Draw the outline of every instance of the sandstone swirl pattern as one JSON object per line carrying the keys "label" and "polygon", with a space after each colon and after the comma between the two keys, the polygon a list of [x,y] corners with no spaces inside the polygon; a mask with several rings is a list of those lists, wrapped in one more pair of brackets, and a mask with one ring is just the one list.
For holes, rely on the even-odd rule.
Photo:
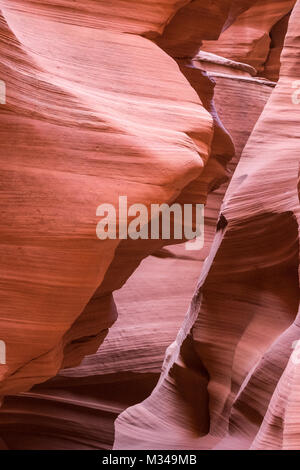
{"label": "sandstone swirl pattern", "polygon": [[[300,21],[300,1],[244,0],[161,0],[77,0],[0,0],[1,79],[6,83],[6,103],[0,105],[1,135],[1,211],[0,232],[1,254],[0,289],[1,295],[0,336],[7,344],[7,365],[0,365],[0,396],[4,396],[0,414],[0,443],[4,448],[97,449],[166,448],[299,448],[300,435],[297,390],[298,367],[291,359],[293,341],[298,339],[297,313],[299,296],[298,267],[298,129],[299,107],[292,102],[293,84],[300,75],[298,29]],[[181,246],[163,247],[175,240],[99,241],[96,237],[96,207],[103,202],[118,205],[118,196],[127,194],[129,203],[206,203],[206,246],[200,253],[187,254]],[[184,315],[194,291],[202,266],[202,274],[185,320]],[[162,375],[160,369],[167,348]]]}

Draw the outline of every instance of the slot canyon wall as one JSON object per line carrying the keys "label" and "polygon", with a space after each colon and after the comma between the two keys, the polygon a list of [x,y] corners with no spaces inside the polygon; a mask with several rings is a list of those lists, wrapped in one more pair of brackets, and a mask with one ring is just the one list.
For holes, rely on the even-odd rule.
{"label": "slot canyon wall", "polygon": [[[299,363],[294,345],[299,339],[299,247],[298,243],[299,195],[300,38],[300,0],[273,0],[135,0],[0,0],[0,81],[5,84],[5,100],[0,104],[1,192],[0,339],[6,343],[6,364],[0,364],[0,449],[300,449]],[[179,240],[98,240],[96,207],[106,202],[118,208],[119,195],[127,195],[128,204],[205,204],[205,242],[202,250],[188,252]]]}

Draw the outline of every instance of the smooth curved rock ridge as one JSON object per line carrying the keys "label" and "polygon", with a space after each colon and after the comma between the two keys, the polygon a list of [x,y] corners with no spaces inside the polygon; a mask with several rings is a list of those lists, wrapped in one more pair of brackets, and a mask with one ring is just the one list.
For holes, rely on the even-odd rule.
{"label": "smooth curved rock ridge", "polygon": [[[138,1],[133,9],[129,1],[0,0],[1,79],[6,82],[6,103],[0,105],[3,162],[1,183],[1,294],[0,335],[7,343],[7,365],[0,365],[0,396],[5,394],[0,412],[0,448],[19,449],[108,449],[112,447],[124,449],[220,449],[227,448],[279,449],[299,448],[297,393],[297,359],[292,348],[298,337],[297,318],[299,290],[297,121],[300,115],[297,97],[299,2],[289,18],[294,2],[248,1]],[[205,248],[190,255],[184,249],[176,240],[99,241],[96,237],[96,207],[103,202],[117,205],[119,195],[128,195],[128,203],[206,203]],[[274,91],[279,72],[281,51],[289,22],[279,82]],[[187,317],[182,318],[196,289]],[[204,51],[198,51],[204,39]]]}
{"label": "smooth curved rock ridge", "polygon": [[202,40],[213,40],[218,38],[220,33],[230,25],[241,13],[249,8],[252,4],[252,0],[217,0],[213,2],[205,2],[202,0],[194,0],[189,2],[185,6],[178,10],[168,23],[161,37],[156,39],[157,43],[173,57],[180,58],[193,58],[198,51],[201,44]]}
{"label": "smooth curved rock ridge", "polygon": [[[97,295],[89,302],[102,281],[113,258],[118,243],[112,239],[102,243],[96,237],[96,208],[103,202],[117,203],[119,194],[127,194],[129,203],[167,202],[176,199],[184,187],[201,173],[209,155],[212,132],[212,119],[173,61],[149,40],[138,36],[72,25],[30,13],[17,13],[1,4],[3,16],[1,27],[4,59],[1,70],[2,79],[6,81],[7,103],[1,109],[2,130],[8,134],[1,142],[6,159],[2,166],[2,177],[5,182],[1,202],[5,210],[2,220],[1,241],[3,245],[2,272],[4,286],[1,319],[2,338],[7,344],[7,365],[1,372],[0,394],[23,390],[56,374],[62,364],[72,365],[97,346],[115,319],[114,305],[109,298]],[[16,208],[11,204],[12,198],[20,198]],[[92,340],[79,343],[75,341],[92,336]],[[8,314],[14,321],[14,328],[6,319]],[[10,296],[6,295],[8,289],[13,291]],[[57,48],[50,47],[55,40]],[[109,163],[111,152],[115,156]],[[24,134],[29,142],[24,144]],[[152,83],[157,83],[156,92]]]}
{"label": "smooth curved rock ridge", "polygon": [[33,15],[37,18],[42,18],[54,21],[55,23],[68,24],[96,29],[107,30],[119,33],[129,33],[139,35],[145,35],[150,34],[154,37],[162,34],[166,26],[177,12],[184,6],[188,4],[192,0],[161,0],[159,3],[152,0],[137,1],[133,7],[132,2],[125,0],[111,0],[94,2],[93,0],[78,0],[75,2],[67,0],[1,0],[1,8],[22,15],[26,14]]}
{"label": "smooth curved rock ridge", "polygon": [[160,380],[152,395],[142,403],[126,410],[116,421],[115,449],[145,448],[163,449],[295,449],[299,448],[299,416],[297,377],[299,365],[293,352],[293,343],[300,339],[297,314],[299,305],[299,201],[297,188],[299,165],[298,149],[299,133],[295,124],[299,118],[299,108],[293,99],[293,84],[299,73],[300,44],[297,31],[300,19],[300,2],[298,1],[292,13],[281,59],[282,65],[279,81],[255,127],[243,153],[223,202],[216,236],[209,256],[204,265],[198,287],[185,321],[174,344],[168,350]]}
{"label": "smooth curved rock ridge", "polygon": [[[281,1],[265,0],[256,0],[248,10],[242,13],[226,31],[224,31],[218,41],[204,41],[202,48],[205,51],[215,53],[238,62],[247,63],[257,70],[258,75],[264,75],[271,79],[278,78],[280,66],[280,55],[287,27],[287,23],[282,21],[291,11],[295,4],[295,0],[285,0]],[[272,63],[272,70],[269,70],[269,59]],[[272,58],[268,57],[272,52]]]}
{"label": "smooth curved rock ridge", "polygon": [[197,54],[193,59],[193,62],[199,63],[200,68],[204,68],[206,71],[211,70],[214,72],[228,72],[229,68],[231,70],[231,74],[235,73],[240,76],[242,75],[249,76],[255,76],[257,73],[256,69],[247,64],[241,62],[237,62],[218,55],[200,50]]}
{"label": "smooth curved rock ridge", "polygon": [[[76,366],[86,354],[95,352],[115,320],[117,312],[111,293],[122,286],[144,257],[159,249],[164,243],[122,243],[112,240],[100,243],[96,236],[96,209],[102,202],[117,205],[118,195],[127,194],[128,204],[137,203],[190,202],[205,202],[209,192],[227,179],[225,166],[233,155],[233,147],[230,137],[220,122],[212,104],[213,86],[208,77],[199,70],[194,71],[184,64],[179,65],[148,38],[165,37],[167,27],[191,3],[166,0],[158,4],[151,1],[139,2],[132,16],[130,3],[118,1],[113,9],[110,2],[98,2],[95,10],[94,2],[80,1],[73,8],[67,0],[32,2],[17,0],[1,0],[1,44],[3,55],[1,74],[7,89],[6,104],[0,109],[5,137],[1,143],[6,159],[2,166],[4,214],[2,220],[1,242],[3,246],[3,301],[0,321],[2,336],[7,345],[7,364],[1,368],[0,394],[16,393],[56,375],[60,368]],[[229,2],[216,2],[219,14],[202,28],[196,39],[198,44],[213,31],[216,38],[232,12],[248,7],[249,2],[242,0],[239,7]],[[196,2],[201,11],[208,8],[205,2]],[[6,318],[14,318],[14,328]]]}
{"label": "smooth curved rock ridge", "polygon": [[[119,318],[96,354],[85,358],[79,366],[62,370],[56,378],[33,388],[29,393],[6,398],[0,412],[0,432],[10,449],[92,449],[110,449],[114,440],[114,421],[121,411],[149,396],[158,379],[165,350],[175,337],[194,291],[202,264],[207,255],[214,236],[218,214],[227,184],[209,194],[205,210],[205,245],[202,251],[189,253],[180,245],[156,252],[156,256],[147,257],[131,276],[122,289],[113,294],[118,308]],[[229,173],[233,173],[243,148],[272,90],[270,86],[255,78],[246,85],[240,77],[231,75],[231,68],[227,67],[228,74],[223,78],[211,72],[215,82],[214,103],[222,122],[228,130],[234,141],[236,154],[228,166]],[[116,265],[107,281],[110,286],[119,269]],[[123,269],[129,258],[128,250],[123,249]],[[73,422],[77,423],[75,432]],[[96,417],[91,419],[91,413]]]}
{"label": "smooth curved rock ridge", "polygon": [[[56,378],[33,388],[29,393],[6,398],[0,412],[0,432],[10,449],[92,449],[110,449],[114,440],[114,421],[121,411],[149,396],[158,379],[165,350],[175,337],[194,291],[202,264],[213,240],[218,214],[227,184],[223,185],[208,196],[205,212],[205,245],[203,250],[189,253],[181,245],[156,252],[156,257],[148,257],[131,276],[122,289],[113,294],[118,308],[119,318],[96,354],[85,358],[79,367],[62,370]],[[273,88],[254,78],[246,86],[239,76],[232,76],[231,68],[227,67],[228,74],[222,78],[211,72],[215,82],[214,103],[222,122],[228,130],[234,141],[236,154],[228,166],[229,173],[233,173],[241,152]],[[116,266],[107,282],[110,287],[120,268]],[[130,251],[123,249],[123,269],[130,256]],[[91,419],[91,413],[96,417]]]}

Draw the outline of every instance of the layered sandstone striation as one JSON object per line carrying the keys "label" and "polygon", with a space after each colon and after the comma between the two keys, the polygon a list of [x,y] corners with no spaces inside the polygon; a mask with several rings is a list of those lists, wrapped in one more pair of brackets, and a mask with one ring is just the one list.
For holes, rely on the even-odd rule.
{"label": "layered sandstone striation", "polygon": [[[7,364],[0,366],[0,395],[5,396],[0,412],[0,447],[12,449],[108,449],[114,445],[116,449],[298,448],[297,370],[291,345],[298,335],[298,198],[297,121],[300,109],[292,98],[299,72],[297,25],[300,21],[300,1],[244,0],[191,0],[136,1],[134,8],[130,1],[0,0],[1,58],[0,79],[6,82],[6,104],[0,105],[2,166],[1,183],[1,290],[0,337],[7,343]],[[127,195],[129,204],[178,203],[205,203],[205,246],[200,252],[188,252],[175,240],[98,240],[96,208],[104,202],[118,207],[119,195]]]}
{"label": "layered sandstone striation", "polygon": [[[130,3],[118,1],[113,6],[106,2],[99,2],[95,10],[93,2],[81,1],[74,5],[62,0],[54,3],[1,0],[2,77],[7,89],[6,104],[1,107],[2,132],[5,137],[1,140],[2,152],[7,156],[2,168],[3,213],[1,234],[3,277],[1,331],[7,346],[7,365],[1,368],[0,394],[5,394],[24,390],[55,375],[60,368],[77,364],[86,354],[96,351],[116,317],[116,309],[111,292],[121,287],[144,257],[161,247],[165,242],[123,242],[113,240],[99,241],[96,236],[96,209],[102,202],[118,206],[118,196],[126,194],[129,206],[134,203],[205,202],[208,192],[226,179],[225,165],[234,154],[231,138],[220,123],[212,102],[213,88],[211,80],[198,69],[196,79],[202,82],[193,88],[181,72],[174,60],[152,41],[165,34],[165,28],[176,21],[178,11],[185,14],[191,3],[166,0],[162,3],[140,1],[132,16]],[[203,37],[217,37],[229,17],[250,4],[244,0],[238,9],[229,1],[215,3],[210,20],[197,39],[199,46]],[[195,2],[201,11],[203,2]],[[214,24],[215,8],[219,11]]]}
{"label": "layered sandstone striation", "polygon": [[299,107],[293,99],[293,84],[299,74],[299,43],[297,33],[300,17],[300,5],[298,1],[291,15],[281,59],[282,63],[279,81],[263,111],[249,139],[224,199],[211,252],[204,265],[198,286],[187,316],[175,342],[168,350],[160,380],[152,395],[144,402],[127,410],[117,419],[115,448],[230,449],[299,449],[299,417],[297,375],[300,362],[292,349],[299,336],[298,318],[299,296],[299,241],[298,234],[299,208],[298,183],[299,161],[298,155],[299,133],[295,124],[299,116]]}
{"label": "layered sandstone striation", "polygon": [[[127,194],[128,204],[169,202],[176,199],[187,185],[202,173],[208,160],[213,132],[211,115],[206,111],[197,95],[179,71],[176,63],[152,42],[141,36],[150,31],[159,34],[168,20],[184,2],[174,0],[155,5],[151,2],[142,2],[132,17],[130,3],[118,2],[112,10],[107,2],[100,2],[95,12],[94,2],[77,2],[74,11],[69,2],[46,2],[1,1],[1,46],[2,54],[1,77],[6,83],[6,105],[1,107],[2,153],[5,157],[2,167],[2,217],[1,227],[2,259],[2,292],[1,335],[7,346],[7,365],[1,368],[0,394],[22,391],[55,375],[61,367],[77,364],[87,353],[95,351],[117,316],[111,292],[122,284],[148,252],[148,246],[129,255],[133,263],[120,266],[115,254],[118,240],[99,241],[96,236],[96,209],[102,202],[117,205],[119,195]],[[103,284],[109,268],[113,269],[117,264],[118,276]]]}
{"label": "layered sandstone striation", "polygon": [[296,2],[295,0],[256,0],[247,10],[241,14],[227,30],[223,32],[218,41],[204,42],[202,48],[204,51],[216,53],[229,59],[242,62],[250,65],[256,69],[259,76],[263,75],[271,79],[278,79],[280,64],[280,55],[287,28],[287,24],[290,13]]}

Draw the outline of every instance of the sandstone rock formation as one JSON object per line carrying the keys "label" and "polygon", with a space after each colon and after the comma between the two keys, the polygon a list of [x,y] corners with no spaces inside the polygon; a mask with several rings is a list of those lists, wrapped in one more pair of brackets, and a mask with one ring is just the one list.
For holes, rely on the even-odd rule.
{"label": "sandstone rock formation", "polygon": [[[300,20],[300,1],[245,0],[143,1],[130,1],[0,0],[1,53],[0,78],[6,85],[6,103],[0,106],[2,159],[1,172],[1,291],[0,336],[7,344],[7,364],[0,366],[0,393],[4,398],[0,413],[0,446],[12,449],[107,449],[113,446],[117,449],[298,448],[299,444],[297,397],[297,367],[292,360],[292,343],[297,339],[298,283],[298,199],[297,118],[300,111],[293,98],[300,68],[297,30]],[[127,195],[129,203],[205,203],[205,247],[199,252],[188,252],[175,240],[97,240],[97,208],[102,202],[118,206],[119,195]]]}
{"label": "sandstone rock formation", "polygon": [[[3,130],[8,136],[0,142],[6,159],[2,166],[3,194],[1,201],[3,208],[1,240],[4,246],[2,258],[3,294],[1,321],[2,337],[7,345],[7,366],[1,370],[0,394],[21,391],[56,374],[60,367],[75,364],[86,354],[95,350],[116,318],[111,291],[120,286],[139,262],[138,255],[133,256],[132,266],[125,266],[112,286],[98,290],[113,259],[118,242],[111,239],[100,243],[96,236],[96,210],[99,204],[109,202],[117,207],[118,195],[127,194],[128,204],[139,203],[169,202],[176,199],[184,188],[201,173],[208,159],[212,130],[212,119],[173,61],[151,41],[140,36],[150,30],[159,32],[162,26],[182,3],[165,1],[165,9],[141,2],[137,17],[124,24],[116,18],[129,16],[130,4],[122,11],[122,2],[116,5],[111,18],[107,18],[108,2],[100,2],[98,12],[87,2],[77,2],[78,13],[66,8],[60,16],[58,6],[69,2],[59,2],[56,6],[47,2],[1,1],[3,63],[1,73],[7,89],[7,104],[1,108]],[[7,319],[7,315],[15,320],[13,330]]]}
{"label": "sandstone rock formation", "polygon": [[[1,2],[3,63],[1,73],[7,89],[6,105],[1,108],[3,124],[7,137],[1,142],[7,159],[3,166],[4,194],[1,200],[5,210],[2,218],[3,266],[3,290],[12,289],[11,295],[4,295],[3,308],[15,322],[13,330],[4,313],[1,325],[3,339],[7,345],[7,364],[1,371],[0,394],[21,391],[56,374],[60,367],[73,365],[98,346],[116,317],[111,292],[122,285],[143,258],[164,243],[124,243],[118,248],[118,241],[108,240],[100,243],[95,234],[96,210],[99,204],[108,202],[117,206],[118,196],[124,194],[128,196],[128,204],[179,201],[194,199],[204,203],[208,190],[223,181],[225,175],[219,160],[228,161],[234,153],[229,136],[219,124],[211,103],[210,81],[204,78],[203,93],[208,93],[205,105],[214,115],[214,123],[195,92],[180,72],[175,62],[150,40],[162,34],[167,23],[186,2],[166,1],[162,5],[155,2],[140,2],[133,16],[129,3],[115,2],[112,10],[107,2],[100,2],[95,12],[91,2],[77,2],[74,11],[69,2],[31,2],[10,0]],[[215,38],[231,11],[231,2],[218,2],[218,9],[224,13],[222,23],[218,17],[215,26]],[[214,133],[219,135],[216,160],[203,172],[209,160]],[[209,23],[201,34],[212,31]],[[19,205],[9,204],[15,196]]]}
{"label": "sandstone rock formation", "polygon": [[[205,42],[202,47],[203,51],[214,52],[224,57],[245,63],[254,67],[260,76],[264,75],[270,78],[278,78],[280,63],[280,54],[287,28],[287,20],[292,9],[296,2],[292,0],[275,1],[271,0],[256,0],[251,7],[241,14],[227,30],[223,32],[218,41]],[[269,70],[271,63],[274,70]]]}
{"label": "sandstone rock formation", "polygon": [[297,404],[297,373],[300,364],[295,359],[292,348],[299,335],[297,315],[299,303],[299,282],[298,273],[299,257],[298,236],[299,202],[297,186],[299,165],[298,156],[299,130],[294,126],[300,111],[292,99],[292,86],[299,73],[299,43],[296,32],[300,21],[300,3],[298,2],[292,13],[283,51],[280,78],[247,144],[224,200],[212,249],[203,269],[199,284],[188,314],[175,343],[169,348],[160,380],[152,395],[141,404],[127,410],[117,419],[115,448],[170,448],[199,449],[203,448],[226,449],[299,449],[299,412]]}

